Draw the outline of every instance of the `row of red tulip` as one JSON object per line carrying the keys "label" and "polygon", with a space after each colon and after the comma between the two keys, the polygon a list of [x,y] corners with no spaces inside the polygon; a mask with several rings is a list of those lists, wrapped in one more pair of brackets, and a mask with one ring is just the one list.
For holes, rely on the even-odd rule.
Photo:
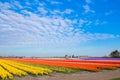
{"label": "row of red tulip", "polygon": [[116,63],[111,63],[111,60],[110,62],[106,61],[108,62],[104,61],[95,61],[91,60],[93,61],[85,60],[81,61],[83,60],[55,60],[41,59],[18,59],[14,58],[16,59],[11,59],[14,60],[22,62],[27,62],[36,64],[40,64],[54,66],[66,67],[70,68],[85,69],[86,70],[97,71],[101,69],[117,69],[115,68],[120,67],[120,64],[118,62],[120,61],[116,61]]}

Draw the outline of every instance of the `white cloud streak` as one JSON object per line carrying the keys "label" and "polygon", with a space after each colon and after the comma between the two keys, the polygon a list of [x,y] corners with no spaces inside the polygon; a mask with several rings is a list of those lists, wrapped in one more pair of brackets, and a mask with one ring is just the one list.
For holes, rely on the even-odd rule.
{"label": "white cloud streak", "polygon": [[64,11],[56,10],[51,11],[51,14],[57,15],[61,15],[70,14],[75,11],[71,10],[73,9],[65,9]]}
{"label": "white cloud streak", "polygon": [[89,8],[91,7],[88,5],[83,5],[83,7],[85,11],[85,13],[86,13],[90,12],[95,13],[95,11]]}
{"label": "white cloud streak", "polygon": [[0,2],[0,9],[7,9],[11,7],[10,3],[5,2],[5,3]]}
{"label": "white cloud streak", "polygon": [[50,4],[57,4],[55,5],[59,4],[63,4],[61,2],[49,0],[51,1],[48,1],[52,3]]}

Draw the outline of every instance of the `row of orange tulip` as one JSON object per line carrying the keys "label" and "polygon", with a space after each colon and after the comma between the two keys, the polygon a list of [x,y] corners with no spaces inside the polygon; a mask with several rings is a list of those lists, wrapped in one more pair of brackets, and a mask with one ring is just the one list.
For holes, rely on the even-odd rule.
{"label": "row of orange tulip", "polygon": [[105,69],[103,68],[112,69],[117,69],[115,68],[120,67],[120,65],[118,64],[112,64],[106,63],[108,64],[103,63],[99,63],[99,61],[95,63],[93,62],[95,61],[91,62],[90,60],[90,63],[86,61],[85,63],[83,59],[83,63],[80,59],[81,62],[79,62],[75,60],[71,61],[73,60],[67,60],[69,61],[65,60],[50,60],[36,59],[11,59],[14,60],[22,62],[27,62],[37,64],[41,64],[53,66],[67,67],[70,68],[85,69],[85,70],[98,71],[100,69]]}

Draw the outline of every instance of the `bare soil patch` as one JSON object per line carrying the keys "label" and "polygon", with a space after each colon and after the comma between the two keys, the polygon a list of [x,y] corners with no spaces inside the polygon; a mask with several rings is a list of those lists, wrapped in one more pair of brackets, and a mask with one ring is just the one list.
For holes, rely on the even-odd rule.
{"label": "bare soil patch", "polygon": [[116,69],[118,70],[102,70],[99,72],[93,72],[83,71],[70,74],[60,73],[52,73],[48,75],[40,76],[33,76],[31,75],[23,77],[14,77],[14,80],[110,80],[114,78],[120,78],[120,69]]}

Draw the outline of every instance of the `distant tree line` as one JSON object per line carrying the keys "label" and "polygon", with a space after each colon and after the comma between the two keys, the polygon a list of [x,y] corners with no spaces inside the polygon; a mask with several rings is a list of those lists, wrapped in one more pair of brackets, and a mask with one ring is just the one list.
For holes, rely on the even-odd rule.
{"label": "distant tree line", "polygon": [[25,56],[0,56],[0,58],[25,58]]}
{"label": "distant tree line", "polygon": [[[73,58],[86,57],[90,57],[88,56],[75,56],[74,54],[70,56],[67,55],[63,56],[59,57],[61,56],[49,57],[36,57],[32,56],[31,58],[67,58],[65,59]],[[105,57],[118,58],[120,58],[120,52],[117,50],[112,51],[109,55],[110,56],[103,56]],[[27,56],[0,56],[0,58],[25,58]]]}
{"label": "distant tree line", "polygon": [[120,52],[117,50],[113,51],[112,51],[109,56],[113,58],[120,58]]}

